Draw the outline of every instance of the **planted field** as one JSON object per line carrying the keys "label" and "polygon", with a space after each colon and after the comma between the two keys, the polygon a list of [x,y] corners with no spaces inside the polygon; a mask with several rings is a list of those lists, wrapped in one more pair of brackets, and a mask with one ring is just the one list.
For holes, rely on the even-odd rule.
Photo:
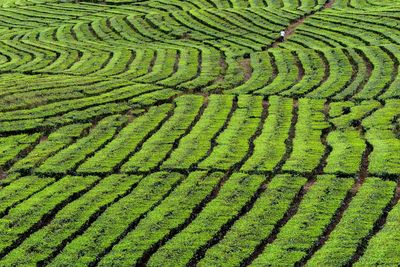
{"label": "planted field", "polygon": [[[0,0],[0,266],[362,266],[400,266],[400,208],[400,2],[389,0],[108,0],[98,2],[45,0]],[[280,38],[280,31],[285,31],[285,38]]]}

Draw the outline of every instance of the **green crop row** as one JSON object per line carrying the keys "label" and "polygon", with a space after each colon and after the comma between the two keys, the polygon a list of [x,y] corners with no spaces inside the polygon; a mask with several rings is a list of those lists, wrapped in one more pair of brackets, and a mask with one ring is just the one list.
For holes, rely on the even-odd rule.
{"label": "green crop row", "polygon": [[342,49],[331,49],[323,52],[328,63],[329,61],[329,70],[330,74],[328,80],[320,86],[313,91],[308,94],[308,96],[316,98],[325,98],[334,95],[339,92],[344,88],[345,88],[352,75],[352,68],[351,64]]}
{"label": "green crop row", "polygon": [[368,1],[362,0],[338,0],[337,2],[336,0],[334,7],[341,8],[349,8],[347,7],[353,8],[356,10],[361,8],[364,9],[369,9],[376,10],[377,8],[378,7],[383,8],[387,6],[388,7],[393,7],[394,3],[392,1],[388,0],[379,1],[373,0]]}
{"label": "green crop row", "polygon": [[24,62],[24,65],[15,66],[11,69],[22,72],[25,71],[33,70],[42,68],[50,64],[54,61],[56,57],[56,53],[49,49],[36,46],[38,45],[33,46],[28,40],[19,42],[9,41],[6,42],[9,47],[16,48],[18,49],[18,53],[22,51],[30,55],[30,59],[29,62]]}
{"label": "green crop row", "polygon": [[8,214],[0,219],[0,251],[3,253],[8,248],[12,246],[18,239],[22,237],[24,233],[28,231],[46,217],[46,215],[55,210],[59,206],[70,199],[75,195],[85,191],[93,185],[98,179],[97,177],[76,177],[68,176],[49,186],[11,209]]}
{"label": "green crop row", "polygon": [[101,105],[97,105],[92,107],[80,110],[76,110],[62,114],[63,115],[48,118],[34,126],[57,127],[67,124],[75,123],[84,123],[91,122],[100,118],[120,114],[129,110],[132,115],[143,113],[144,109],[136,109],[132,110],[130,106],[124,102],[117,103],[109,103]]}
{"label": "green crop row", "polygon": [[378,101],[372,100],[365,100],[360,103],[350,107],[350,111],[349,113],[335,118],[330,120],[337,128],[342,129],[348,128],[355,125],[351,125],[356,121],[361,121],[365,115],[380,107],[380,103]]}
{"label": "green crop row", "polygon": [[[393,22],[396,21],[395,17],[391,16],[389,12],[381,11],[377,6],[374,11],[364,11],[358,12],[360,11],[350,9],[345,12],[331,12],[334,10],[327,10],[326,15],[333,18],[342,19],[342,17],[346,21],[350,21],[355,20],[359,22],[358,26],[362,26],[365,28],[372,27],[375,31],[379,29],[381,31],[389,30],[388,32],[392,33],[396,32],[393,27]],[[385,18],[378,21],[374,15],[378,15]],[[366,1],[362,0],[360,1]]]}
{"label": "green crop row", "polygon": [[80,99],[89,96],[104,93],[131,84],[126,81],[121,81],[113,80],[115,81],[96,82],[92,84],[85,84],[82,86],[78,84],[66,87],[58,85],[56,81],[54,82],[53,87],[47,88],[33,88],[26,92],[17,92],[9,95],[5,95],[0,101],[2,105],[1,111],[9,111],[25,109],[31,109],[38,106],[49,104],[54,102],[72,99]]}
{"label": "green crop row", "polygon": [[325,148],[321,141],[322,130],[329,128],[329,124],[325,120],[323,112],[324,106],[324,100],[316,100],[303,98],[299,100],[299,112],[298,121],[295,127],[295,137],[293,143],[293,150],[291,155],[283,167],[283,170],[289,171],[306,172],[312,172],[318,165],[322,156],[323,156]]}
{"label": "green crop row", "polygon": [[235,12],[231,12],[227,10],[215,9],[210,10],[205,10],[200,12],[205,15],[201,17],[209,16],[210,19],[214,18],[218,21],[221,20],[227,23],[229,23],[234,27],[242,28],[249,32],[243,36],[251,38],[256,41],[263,43],[271,42],[273,38],[275,33],[281,29],[281,26],[273,24],[268,21],[262,19],[263,23],[260,23],[255,20],[256,17],[254,15],[247,13],[242,14],[238,14]]}
{"label": "green crop row", "polygon": [[239,266],[246,258],[250,256],[258,244],[269,236],[277,223],[283,217],[289,206],[300,189],[306,182],[306,178],[297,177],[293,177],[289,175],[278,175],[267,185],[267,189],[261,194],[250,211],[236,222],[219,243],[207,250],[204,258],[198,264],[198,266]]}
{"label": "green crop row", "polygon": [[302,199],[295,215],[282,227],[273,243],[267,245],[264,250],[253,262],[250,266],[263,266],[267,261],[269,265],[276,266],[293,266],[303,258],[307,253],[307,251],[318,239],[330,222],[335,212],[340,206],[345,196],[350,189],[353,183],[353,179],[347,179],[337,178],[328,175],[317,177],[315,184],[311,186],[309,190]]}
{"label": "green crop row", "polygon": [[[227,39],[228,34],[224,32],[219,31],[219,28],[216,29],[205,24],[202,20],[197,17],[193,17],[189,12],[173,12],[171,14],[176,21],[180,24],[186,27],[190,30],[190,36],[194,36],[192,38],[201,37],[196,39],[202,40],[207,43],[209,42],[213,44],[213,46],[219,47],[221,50],[225,50],[224,47],[228,45],[233,46],[238,46],[236,38],[232,41]],[[246,46],[246,42],[242,44]],[[216,39],[214,40],[207,40],[209,39]]]}
{"label": "green crop row", "polygon": [[246,46],[254,50],[259,49],[260,46],[265,43],[265,39],[259,34],[252,35],[249,29],[244,28],[241,26],[235,25],[231,23],[227,20],[223,20],[214,15],[209,13],[205,10],[191,10],[188,12],[192,19],[199,21],[204,27],[213,29],[219,32],[217,36],[226,34],[230,37],[226,37],[227,40],[232,40],[243,46]]}
{"label": "green crop row", "polygon": [[324,70],[328,67],[324,65],[324,61],[322,59],[324,55],[312,50],[300,50],[295,52],[298,55],[299,63],[304,71],[304,75],[300,81],[299,81],[292,87],[288,90],[286,90],[279,94],[286,96],[301,96],[307,93],[312,90],[320,84],[323,79],[324,75]]}
{"label": "green crop row", "polygon": [[152,72],[145,75],[136,79],[137,81],[142,82],[154,82],[165,79],[171,76],[174,72],[174,66],[175,64],[178,51],[174,50],[166,50],[162,49],[164,50],[157,50],[157,58],[152,68]]}
{"label": "green crop row", "polygon": [[[390,32],[392,28],[386,27],[379,29],[379,25],[369,23],[367,24],[361,22],[358,18],[363,16],[363,13],[354,14],[352,19],[338,18],[329,14],[329,12],[326,12],[317,14],[308,20],[297,29],[305,30],[314,28],[320,30],[320,32],[316,32],[320,38],[326,42],[334,37],[338,37],[334,40],[340,41],[341,44],[345,44],[351,47],[357,47],[357,45],[378,45],[387,44],[390,37],[385,34],[385,32]],[[304,34],[300,33],[289,40],[300,42],[305,42]],[[325,45],[311,42],[306,44],[313,48],[317,48]],[[312,40],[311,38],[307,38],[307,41]],[[381,31],[373,30],[377,28]],[[330,35],[327,33],[333,33]],[[335,25],[335,27],[331,26]]]}
{"label": "green crop row", "polygon": [[[342,15],[343,16],[332,15],[328,13],[320,13],[315,17],[329,23],[334,23],[339,26],[338,29],[353,29],[353,34],[358,35],[366,40],[373,45],[390,43],[399,44],[399,39],[398,30],[391,25],[386,25],[381,23],[375,19],[369,19],[362,13],[353,13],[346,16],[346,14]],[[383,16],[387,15],[381,13]]]}
{"label": "green crop row", "polygon": [[229,56],[223,61],[227,65],[227,69],[224,72],[223,78],[216,79],[212,85],[206,87],[201,91],[210,92],[221,92],[227,89],[235,88],[237,86],[246,82],[252,75],[252,69],[249,60],[242,57],[233,58]]}
{"label": "green crop row", "polygon": [[[76,16],[79,16],[78,12],[71,8],[69,9],[65,7],[62,11],[56,10],[50,8],[45,4],[41,4],[37,3],[39,6],[31,7],[27,6],[8,8],[3,9],[0,14],[5,17],[10,19],[10,23],[13,25],[18,25],[17,21],[26,21],[31,23],[38,28],[41,24],[33,24],[35,22],[39,23],[42,22],[42,25],[57,25],[66,21],[74,20]],[[22,2],[16,2],[22,4],[27,4]]]}
{"label": "green crop row", "polygon": [[394,130],[393,125],[395,117],[399,116],[400,100],[396,99],[391,99],[393,100],[389,100],[385,101],[385,106],[375,112],[370,116],[363,120],[362,125],[367,129],[391,130],[393,131]]}
{"label": "green crop row", "polygon": [[64,71],[62,71],[62,73],[69,74],[76,74],[84,76],[87,75],[91,74],[101,69],[103,65],[105,65],[108,63],[111,53],[107,52],[100,53],[98,52],[93,52],[88,50],[83,53],[83,54],[79,61],[74,64],[68,69]]}
{"label": "green crop row", "polygon": [[144,219],[140,221],[136,228],[117,244],[105,258],[100,261],[99,266],[107,266],[111,264],[132,265],[137,264],[143,255],[160,241],[165,240],[167,236],[175,229],[185,223],[191,215],[194,209],[200,205],[205,199],[209,198],[211,192],[223,175],[220,173],[207,174],[206,172],[195,172],[190,174],[188,178],[171,193],[163,202],[147,215]]}
{"label": "green crop row", "polygon": [[243,95],[239,97],[238,103],[238,107],[235,111],[231,119],[227,128],[220,134],[216,140],[216,145],[209,156],[199,164],[199,167],[204,169],[213,168],[226,170],[241,161],[249,149],[249,140],[255,133],[260,122],[262,111],[262,98],[251,96]]}
{"label": "green crop row", "polygon": [[[264,179],[262,176],[252,176],[244,174],[233,174],[224,184],[217,197],[210,202],[194,220],[194,221],[172,238],[151,257],[147,265],[150,266],[185,266],[195,254],[197,250],[206,245],[220,229],[226,223],[233,218],[253,195]],[[110,254],[109,260],[113,259],[118,260],[120,254]],[[105,266],[110,261],[103,261]],[[168,262],[164,261],[168,258]]]}
{"label": "green crop row", "polygon": [[334,131],[329,134],[327,138],[327,142],[332,148],[331,152],[327,159],[327,164],[324,169],[324,173],[347,174],[356,174],[360,170],[362,155],[366,147],[365,141],[361,138],[359,130],[347,129],[346,130]]}
{"label": "green crop row", "polygon": [[64,174],[72,170],[82,161],[86,158],[86,156],[94,152],[109,140],[111,140],[118,129],[120,127],[126,122],[127,117],[117,115],[108,117],[102,120],[92,129],[88,135],[80,139],[75,143],[67,147],[48,159],[36,169],[37,172],[42,173],[60,173]]}
{"label": "green crop row", "polygon": [[1,119],[3,121],[17,120],[26,119],[32,120],[33,119],[39,119],[45,117],[56,116],[54,115],[65,113],[74,110],[90,107],[96,104],[97,105],[104,104],[131,98],[160,89],[162,88],[150,85],[134,85],[116,89],[111,91],[97,96],[92,96],[81,99],[60,101],[55,103],[48,104],[27,110],[20,110],[0,113]]}
{"label": "green crop row", "polygon": [[55,180],[51,178],[41,178],[34,176],[28,176],[26,177],[22,177],[17,179],[4,188],[0,190],[0,214],[4,214],[7,210],[38,192],[53,182]]}
{"label": "green crop row", "polygon": [[12,59],[11,60],[2,65],[1,68],[5,70],[11,70],[16,68],[24,64],[26,64],[32,60],[34,56],[34,54],[30,54],[30,53],[26,51],[22,51],[15,48],[16,44],[17,43],[9,40],[1,40],[1,50],[2,54],[8,55],[8,57]]}
{"label": "green crop row", "polygon": [[[138,31],[133,30],[133,28],[129,18],[131,17],[140,18],[132,11],[125,11],[123,16],[118,13],[118,15],[114,14],[112,16],[108,16],[102,17],[108,19],[105,26],[110,26],[114,31],[109,35],[114,37],[113,39],[120,41],[123,41],[123,46],[129,47],[128,41],[129,42],[143,43],[151,41],[151,40],[142,34]],[[106,34],[105,37],[109,43],[110,40]],[[118,35],[115,35],[114,32],[118,33]],[[147,51],[148,47],[145,47]]]}
{"label": "green crop row", "polygon": [[201,58],[201,71],[198,76],[191,80],[183,83],[178,86],[178,88],[183,89],[187,89],[192,90],[200,88],[208,84],[216,79],[221,71],[221,67],[218,63],[220,59],[220,54],[218,51],[209,49],[202,49],[200,54]]}
{"label": "green crop row", "polygon": [[400,141],[395,135],[392,131],[387,130],[371,129],[366,134],[366,138],[372,145],[374,149],[370,156],[370,160],[369,169],[370,173],[377,175],[395,175],[400,174]]}
{"label": "green crop row", "polygon": [[266,85],[271,78],[273,70],[272,68],[270,55],[267,53],[252,53],[251,56],[251,66],[253,70],[252,74],[249,80],[243,84],[234,88],[234,89],[227,91],[227,93],[236,94],[250,93],[259,89]]}
{"label": "green crop row", "polygon": [[207,151],[211,148],[211,144],[210,140],[221,130],[227,118],[232,106],[232,102],[233,98],[229,96],[211,95],[208,100],[208,105],[199,121],[193,128],[188,135],[182,138],[177,148],[172,153],[169,159],[164,162],[161,169],[172,169],[176,168],[183,169],[188,169],[198,162],[203,158],[207,156]]}
{"label": "green crop row", "polygon": [[399,109],[400,101],[396,99],[391,100],[387,100],[385,106],[364,120],[362,124],[367,129],[366,136],[367,140],[371,143],[374,148],[370,156],[369,171],[375,175],[395,175],[400,173],[400,141],[396,135],[396,129],[394,124],[395,120],[399,113]]}
{"label": "green crop row", "polygon": [[197,115],[204,100],[202,96],[191,96],[181,96],[175,100],[176,106],[174,113],[168,121],[153,135],[144,143],[140,150],[129,159],[121,168],[122,172],[143,171],[149,171],[158,166],[173,147],[175,142],[182,136],[194,120]]}
{"label": "green crop row", "polygon": [[286,147],[285,143],[288,138],[292,118],[293,100],[291,99],[274,96],[270,96],[269,101],[268,116],[264,125],[261,135],[254,141],[255,147],[253,155],[246,161],[241,170],[246,171],[272,171],[282,159],[286,151]]}
{"label": "green crop row", "polygon": [[35,142],[40,138],[41,134],[38,133],[30,135],[27,134],[13,135],[6,137],[0,137],[0,168],[4,167],[10,162],[17,157],[20,152],[27,148]]}
{"label": "green crop row", "polygon": [[[80,59],[80,53],[85,53],[85,50],[81,49],[82,50],[74,50],[70,49],[66,50],[61,48],[58,49],[55,47],[56,43],[53,48],[58,50],[59,55],[56,60],[52,61],[51,63],[44,67],[39,69],[35,69],[35,71],[39,72],[48,73],[54,73],[61,72],[67,69],[68,69]],[[50,43],[46,43],[47,45],[51,45]]]}
{"label": "green crop row", "polygon": [[328,239],[319,251],[318,249],[306,266],[345,266],[351,259],[362,239],[367,236],[374,226],[375,223],[393,196],[396,183],[389,181],[384,181],[378,178],[367,178],[365,182],[361,187],[357,195],[353,198],[338,224],[330,234]]}
{"label": "green crop row", "polygon": [[342,101],[340,102],[334,102],[330,103],[329,108],[329,116],[331,120],[339,117],[350,112],[350,108],[354,107],[357,104],[351,101]]}
{"label": "green crop row", "polygon": [[68,88],[68,90],[73,90],[73,86],[80,87],[97,84],[97,83],[101,82],[101,79],[94,77],[74,77],[63,75],[23,75],[13,74],[12,76],[2,75],[2,79],[0,85],[1,90],[0,95],[2,98],[13,94],[20,94],[39,90],[51,90],[55,89]]}
{"label": "green crop row", "polygon": [[110,115],[120,114],[129,110],[132,115],[142,113],[143,109],[136,109],[132,110],[131,108],[138,108],[142,106],[149,106],[159,101],[167,100],[181,92],[170,89],[164,89],[139,95],[128,100],[128,104],[124,101],[114,102],[97,105],[90,107],[71,111],[64,114],[43,119],[28,119],[13,121],[8,121],[0,122],[0,128],[2,132],[9,132],[27,130],[31,130],[42,127],[58,127],[67,124],[85,122],[89,122],[95,119]]}
{"label": "green crop row", "polygon": [[[310,29],[308,26],[306,29],[298,27],[300,28],[295,31],[299,35],[295,35],[293,39],[289,39],[292,41],[285,44],[280,45],[280,47],[293,50],[300,50],[305,48],[309,49],[320,50],[324,49],[328,47],[333,49],[336,47],[340,47],[343,43],[335,39],[331,38],[334,36],[329,36],[329,32],[322,30],[319,28],[315,29],[314,27]],[[319,35],[323,35],[323,38],[319,37]],[[335,34],[330,34],[333,35]]]}
{"label": "green crop row", "polygon": [[128,177],[120,175],[112,175],[102,180],[94,187],[89,191],[83,195],[77,200],[70,203],[56,214],[54,218],[50,223],[33,234],[19,246],[0,261],[0,265],[34,265],[44,261],[48,257],[66,240],[75,233],[82,227],[97,213],[99,213],[121,195],[128,191],[132,186],[140,180],[141,176],[132,176]]}
{"label": "green crop row", "polygon": [[[267,9],[255,8],[245,8],[247,9],[241,8],[243,9],[234,9],[224,10],[219,10],[228,15],[233,14],[243,19],[239,20],[245,25],[250,28],[252,24],[257,25],[258,28],[262,28],[266,38],[266,42],[270,42],[275,36],[278,31],[284,27],[289,24],[290,20],[284,16],[277,16],[271,12]],[[254,32],[257,33],[257,31]]]}
{"label": "green crop row", "polygon": [[159,107],[154,107],[150,109],[148,113],[135,119],[120,131],[117,136],[101,150],[99,151],[86,161],[78,168],[78,172],[89,173],[87,172],[96,173],[106,173],[110,172],[125,158],[134,151],[139,144],[150,132],[156,128],[167,115],[170,110],[171,110],[172,106],[168,104],[165,104]]}
{"label": "green crop row", "polygon": [[277,68],[277,75],[271,83],[256,91],[255,90],[255,94],[270,95],[278,93],[294,85],[297,81],[299,69],[296,65],[296,60],[291,52],[286,50],[276,49],[271,49],[271,56],[273,57],[275,64]]}
{"label": "green crop row", "polygon": [[390,57],[385,51],[378,47],[369,47],[368,49],[364,48],[363,51],[368,58],[372,62],[370,63],[374,66],[374,70],[371,76],[362,91],[355,95],[355,98],[364,99],[369,99],[373,97],[378,95],[387,85],[391,80],[392,71],[394,67],[393,62]]}
{"label": "green crop row", "polygon": [[88,128],[91,124],[73,124],[61,128],[50,134],[47,139],[38,144],[27,156],[15,163],[12,167],[12,171],[30,170],[34,168],[42,163],[50,156],[55,153],[72,143],[75,139],[80,137],[84,129]]}
{"label": "green crop row", "polygon": [[399,233],[400,235],[400,205],[398,202],[394,207],[389,213],[387,218],[385,224],[381,230],[369,241],[364,254],[354,265],[358,267],[363,266],[395,266],[399,265],[400,261],[400,248],[398,245],[400,238]]}
{"label": "green crop row", "polygon": [[168,86],[176,86],[180,84],[188,81],[192,79],[196,76],[197,72],[198,65],[199,59],[199,51],[194,49],[181,49],[180,52],[180,56],[177,71],[169,77],[163,80],[157,82],[157,84]]}
{"label": "green crop row", "polygon": [[136,55],[136,51],[125,49],[119,49],[112,52],[112,56],[107,63],[103,68],[93,73],[92,75],[106,77],[115,76],[120,74],[126,71],[127,66],[132,58]]}
{"label": "green crop row", "polygon": [[65,247],[49,264],[49,266],[56,266],[72,264],[87,265],[96,261],[98,257],[102,255],[115,244],[132,228],[138,220],[155,207],[163,200],[168,193],[179,181],[183,179],[182,175],[175,173],[158,172],[150,175],[143,178],[132,192],[109,207],[90,226],[84,233],[65,246]]}
{"label": "green crop row", "polygon": [[[387,89],[381,96],[380,94],[380,98],[384,99],[395,98],[400,98],[400,93],[398,88],[400,87],[400,76],[398,72],[397,72],[396,76],[395,76],[393,81]],[[400,50],[398,46],[390,45],[385,46],[385,48],[393,55],[390,55],[396,57],[395,59],[391,59],[398,63],[399,65],[399,60]]]}
{"label": "green crop row", "polygon": [[162,89],[135,97],[131,98],[128,102],[129,105],[133,108],[145,106],[151,106],[157,104],[157,102],[161,102],[166,101],[173,98],[174,97],[181,94],[181,92],[177,90],[171,89]]}

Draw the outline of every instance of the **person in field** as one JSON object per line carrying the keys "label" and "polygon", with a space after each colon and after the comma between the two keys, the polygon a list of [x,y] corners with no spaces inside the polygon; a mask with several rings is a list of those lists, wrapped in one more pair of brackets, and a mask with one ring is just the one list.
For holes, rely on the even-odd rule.
{"label": "person in field", "polygon": [[285,39],[285,36],[286,34],[284,30],[280,32],[280,40],[282,43]]}

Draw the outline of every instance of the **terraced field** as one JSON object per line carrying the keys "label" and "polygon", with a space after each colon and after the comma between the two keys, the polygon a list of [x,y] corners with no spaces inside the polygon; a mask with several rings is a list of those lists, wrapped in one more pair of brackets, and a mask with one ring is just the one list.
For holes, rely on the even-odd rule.
{"label": "terraced field", "polygon": [[[100,3],[47,0],[0,0],[0,266],[378,266],[400,266],[400,79],[400,0],[106,0]],[[283,29],[287,33],[284,41],[278,36]]]}

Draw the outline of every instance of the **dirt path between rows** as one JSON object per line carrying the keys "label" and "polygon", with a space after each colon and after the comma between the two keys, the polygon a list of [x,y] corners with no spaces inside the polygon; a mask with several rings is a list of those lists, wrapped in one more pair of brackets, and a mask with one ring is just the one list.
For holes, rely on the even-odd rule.
{"label": "dirt path between rows", "polygon": [[289,24],[287,28],[285,30],[285,39],[281,41],[281,38],[276,39],[270,46],[272,48],[276,48],[281,43],[286,41],[290,36],[294,34],[296,29],[301,25],[303,24],[306,19],[311,17],[317,13],[321,12],[332,7],[336,0],[327,0],[327,1],[320,9],[312,11],[311,12],[306,14],[302,17],[296,20]]}

